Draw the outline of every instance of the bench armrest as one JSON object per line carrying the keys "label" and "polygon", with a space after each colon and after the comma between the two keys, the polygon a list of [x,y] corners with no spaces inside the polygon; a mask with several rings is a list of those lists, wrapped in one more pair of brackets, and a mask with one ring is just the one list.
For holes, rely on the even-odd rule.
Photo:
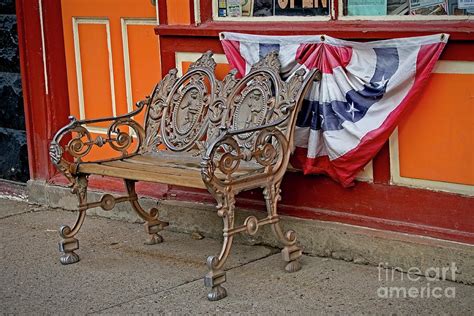
{"label": "bench armrest", "polygon": [[[84,120],[78,120],[72,116],[69,117],[70,123],[59,130],[55,135],[50,143],[49,152],[51,161],[58,169],[72,184],[74,181],[73,173],[75,175],[77,167],[91,151],[95,147],[100,148],[107,144],[115,151],[120,154],[116,157],[110,158],[110,160],[127,157],[133,155],[138,151],[143,140],[145,133],[143,128],[133,117],[143,111],[146,105],[149,105],[151,99],[148,97],[144,100],[137,102],[137,109],[124,115],[96,119]],[[105,135],[99,135],[94,138],[87,128],[88,124],[110,122]],[[131,145],[137,141],[137,145],[129,152]],[[97,162],[106,160],[97,160]]]}
{"label": "bench armrest", "polygon": [[[296,121],[296,113],[299,109],[310,87],[313,80],[320,80],[321,72],[314,68],[303,78],[304,71],[298,73],[287,84],[283,100],[279,108],[279,114],[277,118],[265,124],[242,129],[230,129],[231,124],[227,122],[226,126],[222,126],[220,135],[208,143],[202,153],[201,168],[202,177],[208,188],[217,187],[223,187],[230,184],[240,183],[245,186],[244,182],[248,182],[248,187],[252,187],[252,182],[263,177],[282,177],[286,170],[291,152],[294,125]],[[239,170],[242,161],[253,161],[257,169],[247,172]],[[272,113],[270,112],[267,117],[272,118]],[[242,141],[249,138],[250,142]],[[219,172],[219,177],[215,175]]]}
{"label": "bench armrest", "polygon": [[[279,120],[273,123],[253,128],[225,131],[210,144],[202,155],[201,160],[201,174],[205,183],[216,187],[227,185],[238,180],[247,181],[251,185],[249,178],[264,177],[274,175],[278,175],[285,172],[288,158],[289,144],[285,136],[277,127],[283,120]],[[242,148],[239,144],[238,136],[249,133],[254,133],[255,142],[251,148]],[[256,169],[246,172],[242,172],[239,168],[243,161],[255,161],[254,165]],[[220,178],[216,174],[219,170],[221,174]]]}

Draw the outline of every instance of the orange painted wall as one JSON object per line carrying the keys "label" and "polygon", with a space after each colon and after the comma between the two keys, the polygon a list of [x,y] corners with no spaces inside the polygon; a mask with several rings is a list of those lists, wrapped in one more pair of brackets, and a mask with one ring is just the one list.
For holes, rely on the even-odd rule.
{"label": "orange painted wall", "polygon": [[[77,83],[75,52],[75,44],[72,17],[87,18],[87,20],[78,25],[79,32],[75,42],[79,42],[81,55],[81,69],[83,77],[84,99],[86,118],[100,117],[106,114],[111,114],[111,98],[109,59],[112,60],[113,81],[115,93],[116,113],[121,114],[128,112],[126,89],[126,76],[124,62],[123,28],[122,18],[141,20],[148,19],[150,25],[128,26],[128,49],[130,53],[130,62],[132,77],[132,91],[134,91],[134,101],[141,98],[151,90],[154,84],[161,76],[159,42],[153,32],[153,27],[156,22],[156,8],[147,0],[62,0],[64,33],[71,114],[79,115],[79,95]],[[111,51],[109,55],[107,45],[107,36],[105,24],[92,24],[99,21],[108,22],[110,26],[110,37]],[[143,63],[147,63],[147,68],[144,72]],[[141,34],[137,40],[137,31]],[[134,80],[139,76],[141,80]]]}
{"label": "orange painted wall", "polygon": [[[106,24],[80,24],[78,27],[78,33],[80,41],[80,52],[82,67],[83,96],[85,107],[85,118],[91,118],[113,116],[111,86],[110,82],[111,78],[111,74],[109,70],[109,65]],[[96,124],[96,126],[106,126],[103,124]],[[94,50],[94,54],[89,53]]]}
{"label": "orange painted wall", "polygon": [[[229,64],[217,63],[216,69],[215,70],[216,78],[220,80],[223,80],[224,78],[228,73],[231,69],[231,67]],[[186,62],[182,62],[182,66],[183,72],[184,73],[187,71],[192,62],[188,62],[184,61]]]}
{"label": "orange painted wall", "polygon": [[399,126],[399,148],[400,176],[405,177],[474,185],[474,74],[448,74],[434,73],[417,103],[412,106],[412,110]]}
{"label": "orange painted wall", "polygon": [[[135,103],[150,93],[156,83],[161,77],[161,68],[159,39],[154,33],[153,29],[156,24],[156,7],[148,0],[61,0],[68,82],[70,114],[80,118],[80,92],[78,86],[78,67],[82,76],[82,93],[84,101],[84,114],[82,118],[89,119],[107,116],[124,114],[130,111]],[[112,152],[107,145],[99,150],[95,150],[88,158],[103,158]],[[74,35],[73,16],[78,22],[76,35]],[[94,127],[106,128],[108,123],[93,124]],[[77,61],[77,51],[81,59],[79,67]],[[143,120],[142,114],[137,120]]]}
{"label": "orange painted wall", "polygon": [[189,0],[167,0],[166,5],[167,3],[167,12],[168,24],[173,25],[185,25],[190,24],[191,19],[190,18],[190,9]]}
{"label": "orange painted wall", "polygon": [[[153,30],[154,26],[150,25],[144,26],[130,25],[128,28],[129,52],[130,68],[132,103],[133,104],[150,94],[154,86],[162,77],[159,50],[159,42]],[[144,116],[144,111],[136,118],[139,122],[143,122]]]}

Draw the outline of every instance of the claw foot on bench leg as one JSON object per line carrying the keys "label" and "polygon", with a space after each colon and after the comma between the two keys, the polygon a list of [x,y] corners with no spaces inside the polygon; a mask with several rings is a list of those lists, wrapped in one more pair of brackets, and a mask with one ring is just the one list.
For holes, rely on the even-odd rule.
{"label": "claw foot on bench leg", "polygon": [[[80,259],[78,255],[72,250],[65,251],[64,248],[62,250],[61,248],[65,246],[61,243],[60,242],[60,250],[62,253],[61,257],[60,255],[60,260],[61,264],[66,265],[75,263],[79,261]],[[75,242],[78,242],[78,240],[73,238],[74,243]],[[78,249],[78,245],[77,248],[74,250]]]}
{"label": "claw foot on bench leg", "polygon": [[66,265],[75,263],[80,260],[79,256],[74,251],[79,249],[79,241],[71,236],[72,229],[68,226],[62,226],[59,231],[60,235],[63,239],[59,243],[59,250],[61,253],[60,260],[61,264]]}
{"label": "claw foot on bench leg", "polygon": [[144,244],[147,245],[153,245],[158,244],[163,242],[164,240],[162,236],[158,234],[152,234],[145,240]]}
{"label": "claw foot on bench leg", "polygon": [[285,270],[290,273],[295,272],[300,270],[301,268],[300,258],[302,257],[302,247],[297,244],[296,239],[296,233],[292,230],[287,231],[284,235],[278,221],[276,224],[272,224],[272,229],[274,233],[280,241],[284,246],[281,252],[283,260],[287,263],[285,267]]}
{"label": "claw foot on bench leg", "polygon": [[209,301],[217,301],[227,297],[227,292],[225,288],[220,285],[216,285],[218,286],[213,287],[207,296]]}
{"label": "claw foot on bench leg", "polygon": [[217,301],[222,299],[227,296],[227,291],[222,285],[226,280],[226,272],[220,269],[216,269],[218,262],[218,258],[214,256],[209,256],[207,262],[207,264],[211,271],[205,276],[204,281],[206,287],[211,287],[211,289],[207,296],[210,301]]}
{"label": "claw foot on bench leg", "polygon": [[153,245],[161,243],[165,240],[163,238],[159,233],[163,228],[163,223],[153,223],[147,222],[144,224],[145,228],[146,233],[147,231],[148,237],[144,243],[146,245]]}
{"label": "claw foot on bench leg", "polygon": [[302,268],[301,267],[300,259],[302,255],[302,248],[296,245],[291,245],[293,246],[285,246],[282,251],[283,260],[287,263],[285,267],[285,270],[290,273],[298,271]]}

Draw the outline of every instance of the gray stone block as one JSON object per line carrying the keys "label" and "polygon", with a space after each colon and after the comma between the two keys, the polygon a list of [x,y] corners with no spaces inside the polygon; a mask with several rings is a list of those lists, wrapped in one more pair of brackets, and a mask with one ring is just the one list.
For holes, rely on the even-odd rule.
{"label": "gray stone block", "polygon": [[5,72],[0,72],[0,127],[21,130],[25,130],[25,119],[24,115],[22,91],[20,74]]}
{"label": "gray stone block", "polygon": [[16,24],[16,17],[13,13],[9,15],[0,15],[0,71],[5,72],[11,72],[20,73],[19,61],[18,42]]}
{"label": "gray stone block", "polygon": [[26,182],[28,179],[28,156],[26,140],[26,132],[18,130],[5,128],[0,128],[0,146],[2,149],[2,155],[0,155],[0,178],[2,178],[22,182]]}
{"label": "gray stone block", "polygon": [[13,0],[1,0],[0,3],[0,14],[15,14],[15,1]]}

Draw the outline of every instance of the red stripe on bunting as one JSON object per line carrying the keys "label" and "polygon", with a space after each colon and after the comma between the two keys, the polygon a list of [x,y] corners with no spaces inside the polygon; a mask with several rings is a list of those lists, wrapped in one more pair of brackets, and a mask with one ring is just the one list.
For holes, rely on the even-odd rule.
{"label": "red stripe on bunting", "polygon": [[317,68],[323,72],[323,73],[332,74],[335,67],[346,67],[350,62],[352,55],[352,48],[350,47],[335,46],[323,43],[313,44],[315,43],[301,44],[297,51],[296,58],[299,63],[303,64],[310,69]]}
{"label": "red stripe on bunting", "polygon": [[245,75],[246,67],[246,62],[242,56],[240,52],[240,42],[238,41],[226,40],[222,40],[221,42],[226,56],[228,61],[233,67],[233,68],[237,69],[239,73],[237,77],[240,78],[244,76]]}

